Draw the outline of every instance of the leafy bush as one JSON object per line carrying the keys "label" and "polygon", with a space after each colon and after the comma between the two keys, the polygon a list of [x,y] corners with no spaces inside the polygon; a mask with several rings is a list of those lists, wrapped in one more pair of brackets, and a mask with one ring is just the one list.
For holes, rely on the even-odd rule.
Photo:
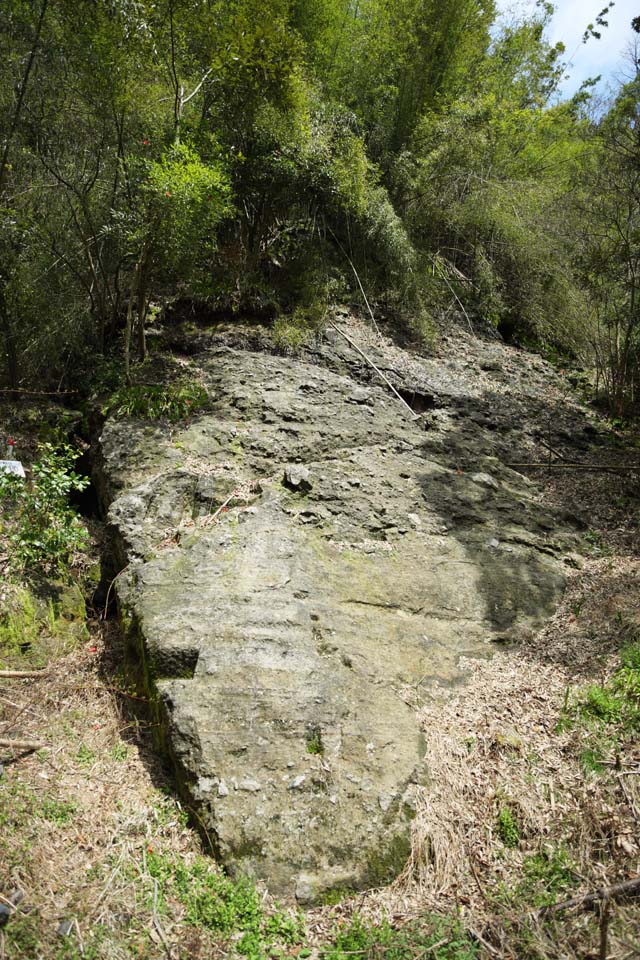
{"label": "leafy bush", "polygon": [[69,505],[69,496],[72,491],[82,491],[88,486],[89,480],[73,471],[72,467],[80,454],[67,444],[57,449],[47,442],[41,446],[42,457],[32,466],[30,483],[12,474],[0,473],[0,497],[10,508],[7,530],[10,547],[10,562],[15,569],[33,572],[37,570],[46,574],[63,573],[67,570],[75,554],[87,544],[88,536],[86,528]]}

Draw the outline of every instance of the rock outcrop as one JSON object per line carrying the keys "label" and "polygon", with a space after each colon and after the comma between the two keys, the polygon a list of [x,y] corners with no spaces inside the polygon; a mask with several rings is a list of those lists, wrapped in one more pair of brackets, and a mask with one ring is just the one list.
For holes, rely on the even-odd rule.
{"label": "rock outcrop", "polygon": [[127,564],[116,585],[122,617],[151,689],[156,691],[165,745],[175,764],[178,781],[221,858],[232,868],[265,879],[272,890],[315,902],[330,888],[355,888],[385,882],[402,867],[408,853],[415,792],[429,783],[414,709],[436,684],[449,685],[465,679],[461,658],[490,656],[491,641],[521,638],[553,610],[564,584],[562,525],[539,508],[535,486],[503,463],[490,442],[471,443],[482,435],[482,425],[461,417],[473,432],[462,445],[447,407],[465,402],[464,391],[447,396],[445,381],[431,392],[423,381],[434,361],[407,360],[407,372],[389,370],[406,399],[430,413],[413,420],[360,358],[333,336],[300,360],[229,345],[213,336],[187,364],[211,396],[211,409],[178,426],[109,420],[102,429],[100,485],[121,566]]}

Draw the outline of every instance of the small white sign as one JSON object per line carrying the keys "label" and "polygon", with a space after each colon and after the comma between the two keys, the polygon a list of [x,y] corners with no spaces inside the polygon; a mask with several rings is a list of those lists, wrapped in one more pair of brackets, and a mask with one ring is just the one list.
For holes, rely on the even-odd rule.
{"label": "small white sign", "polygon": [[0,472],[8,473],[16,475],[25,479],[25,473],[21,462],[13,460],[0,460]]}

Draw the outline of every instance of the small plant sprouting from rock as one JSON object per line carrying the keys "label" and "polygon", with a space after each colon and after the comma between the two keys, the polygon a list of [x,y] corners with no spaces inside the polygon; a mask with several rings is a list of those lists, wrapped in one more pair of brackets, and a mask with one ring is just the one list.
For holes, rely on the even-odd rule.
{"label": "small plant sprouting from rock", "polygon": [[307,753],[315,755],[321,755],[324,753],[324,749],[320,729],[315,728],[309,732],[306,739],[307,749]]}

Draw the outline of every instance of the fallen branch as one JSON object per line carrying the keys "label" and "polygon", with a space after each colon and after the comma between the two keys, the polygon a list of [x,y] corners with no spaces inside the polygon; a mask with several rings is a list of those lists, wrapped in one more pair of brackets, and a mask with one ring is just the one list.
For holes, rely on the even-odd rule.
{"label": "fallen branch", "polygon": [[10,679],[33,678],[47,677],[47,671],[43,670],[33,671],[11,670],[0,670],[0,679]]}
{"label": "fallen branch", "polygon": [[0,748],[9,748],[24,751],[30,751],[42,749],[48,745],[41,741],[13,740],[15,739],[0,738]]}
{"label": "fallen branch", "polygon": [[544,440],[538,437],[537,442],[543,446],[556,457],[563,461],[567,460],[562,454]]}
{"label": "fallen branch", "polygon": [[418,420],[420,415],[417,415],[402,397],[397,390],[386,376],[376,365],[349,336],[339,327],[335,324],[333,320],[329,319],[330,326],[338,332],[363,358],[375,371],[391,390],[400,402],[404,405],[411,415],[412,420]]}
{"label": "fallen branch", "polygon": [[583,910],[589,910],[593,909],[602,902],[612,900],[616,901],[640,897],[640,876],[635,879],[608,887],[604,887],[580,897],[573,898],[569,900],[543,907],[539,912],[541,916],[578,907]]}
{"label": "fallen branch", "polygon": [[640,471],[640,464],[636,465],[597,465],[578,463],[566,463],[531,462],[529,463],[507,463],[506,466],[513,469],[524,468],[555,469],[576,469],[586,471],[611,472],[629,472]]}

